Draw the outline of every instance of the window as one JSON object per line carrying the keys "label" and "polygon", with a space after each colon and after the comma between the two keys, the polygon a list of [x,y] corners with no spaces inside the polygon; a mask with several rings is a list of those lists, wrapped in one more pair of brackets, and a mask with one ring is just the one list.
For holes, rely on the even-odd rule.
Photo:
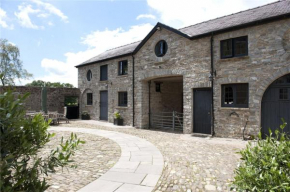
{"label": "window", "polygon": [[119,92],[118,95],[118,106],[127,106],[128,103],[127,92]]}
{"label": "window", "polygon": [[104,81],[108,80],[108,65],[104,65],[100,66],[100,81]]}
{"label": "window", "polygon": [[93,103],[93,94],[91,93],[87,93],[87,105],[92,105]]}
{"label": "window", "polygon": [[242,36],[244,37],[241,37],[230,39],[225,40],[221,41],[221,57],[222,59],[226,58],[230,58],[235,57],[244,56],[248,55],[248,37],[246,36]]}
{"label": "window", "polygon": [[248,84],[229,84],[225,85],[222,85],[222,107],[232,107],[243,108],[247,108],[248,106]]}
{"label": "window", "polygon": [[125,61],[119,61],[118,71],[118,75],[127,75],[128,73],[128,64],[127,60],[123,60]]}
{"label": "window", "polygon": [[162,57],[166,54],[168,47],[166,41],[162,40],[158,42],[155,47],[155,53],[157,57]]}
{"label": "window", "polygon": [[87,73],[87,79],[89,82],[92,78],[92,74],[91,70],[88,70]]}
{"label": "window", "polygon": [[279,93],[279,99],[282,100],[288,100],[288,89],[286,88],[280,88]]}
{"label": "window", "polygon": [[156,88],[155,86],[156,89],[156,92],[161,92],[161,83],[156,82],[155,84]]}

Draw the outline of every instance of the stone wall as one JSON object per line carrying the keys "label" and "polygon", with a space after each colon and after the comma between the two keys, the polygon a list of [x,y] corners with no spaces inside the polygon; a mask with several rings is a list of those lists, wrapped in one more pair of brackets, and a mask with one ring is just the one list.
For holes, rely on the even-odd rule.
{"label": "stone wall", "polygon": [[[47,110],[50,111],[58,111],[59,113],[63,113],[64,107],[64,101],[66,96],[74,96],[79,97],[80,93],[79,89],[77,88],[47,88]],[[41,92],[42,88],[41,87],[37,87],[17,86],[13,86],[12,88],[13,92],[18,93],[22,95],[26,93],[30,93],[30,96],[26,99],[25,106],[27,110],[37,111],[41,111]],[[0,87],[0,92],[2,93],[9,88],[7,87]]]}
{"label": "stone wall", "polygon": [[161,85],[161,92],[156,92],[155,81],[152,81],[151,86],[150,103],[151,101],[151,113],[171,112],[174,111],[181,113],[183,112],[183,87],[182,82],[167,82],[169,81],[164,82],[163,83],[161,78],[158,82],[162,82]]}
{"label": "stone wall", "polygon": [[[214,125],[216,135],[223,137],[242,137],[242,130],[248,120],[246,132],[249,134],[258,134],[261,124],[261,118],[260,114],[262,97],[268,86],[276,79],[290,72],[290,19],[282,20],[214,35],[214,68],[216,75],[214,78],[214,112],[215,116]],[[183,82],[182,88],[183,95],[184,133],[190,133],[194,132],[193,112],[193,90],[197,88],[208,88],[212,86],[209,78],[211,67],[210,37],[205,37],[193,40],[187,39],[177,34],[162,28],[161,30],[155,32],[135,55],[135,127],[144,128],[148,128],[149,122],[148,81],[163,77],[178,76],[183,76]],[[86,89],[90,89],[94,95],[94,102],[93,106],[87,106],[82,102],[82,110],[89,110],[94,119],[99,119],[99,90],[109,90],[109,122],[113,121],[113,112],[119,109],[127,125],[132,125],[132,57],[126,57],[124,58],[116,59],[79,68],[79,86],[83,95],[81,100],[84,100],[84,94]],[[249,83],[249,108],[231,108],[221,107],[221,85],[232,83]],[[236,58],[220,59],[220,41],[223,40],[242,36],[248,36],[248,56]],[[154,49],[156,44],[160,40],[165,40],[168,45],[168,50],[165,56],[160,58],[155,55]],[[128,76],[120,77],[117,75],[118,61],[128,58],[129,72]],[[128,91],[128,107],[120,108],[117,105],[117,91]],[[99,82],[99,67],[104,64],[109,64],[109,80],[105,82]],[[152,103],[157,111],[161,109],[160,102],[165,100],[161,96],[151,90],[152,96]],[[93,79],[90,83],[86,79],[86,73],[89,68],[93,73]],[[229,116],[231,112],[236,112],[238,116]]]}
{"label": "stone wall", "polygon": [[[132,110],[132,57],[125,57],[123,58],[117,59],[106,62],[90,65],[84,67],[78,68],[78,85],[80,89],[81,93],[81,104],[80,113],[83,111],[88,111],[91,116],[91,119],[100,120],[100,91],[108,91],[108,121],[112,123],[114,118],[114,114],[117,110],[121,115],[124,120],[124,125],[132,125],[132,119],[133,115]],[[122,107],[118,106],[118,92],[123,91],[128,91],[128,107]],[[128,60],[128,75],[118,76],[118,62],[124,60]],[[108,81],[100,81],[100,66],[108,64]],[[93,105],[87,105],[87,98],[86,94],[88,91],[93,93]],[[88,70],[92,70],[92,77],[91,81],[87,81],[86,74]]]}

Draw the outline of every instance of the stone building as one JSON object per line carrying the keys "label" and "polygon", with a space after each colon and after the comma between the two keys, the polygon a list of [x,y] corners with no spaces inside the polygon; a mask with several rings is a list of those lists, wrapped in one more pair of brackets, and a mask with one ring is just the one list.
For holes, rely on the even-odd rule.
{"label": "stone building", "polygon": [[[124,120],[124,124],[140,128],[168,128],[172,127],[181,128],[184,133],[191,133],[210,134],[225,137],[242,137],[244,128],[246,134],[256,135],[262,126],[263,133],[267,134],[268,127],[277,128],[282,116],[290,123],[290,0],[283,0],[252,9],[197,24],[180,29],[174,29],[159,22],[143,40],[109,50],[77,66],[78,70],[78,83],[81,93],[81,111],[88,111],[93,119],[113,122],[114,112],[119,111]],[[285,128],[290,132],[290,124]]]}

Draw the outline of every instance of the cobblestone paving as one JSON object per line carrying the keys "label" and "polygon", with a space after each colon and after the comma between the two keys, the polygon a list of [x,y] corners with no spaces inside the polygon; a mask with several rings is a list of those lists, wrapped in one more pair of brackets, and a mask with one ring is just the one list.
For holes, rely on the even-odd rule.
{"label": "cobblestone paving", "polygon": [[[50,174],[46,178],[47,182],[51,185],[46,191],[51,192],[61,192],[59,191],[71,192],[76,191],[81,188],[98,178],[109,170],[118,161],[121,154],[121,150],[118,144],[113,141],[106,138],[94,135],[89,134],[77,133],[78,138],[80,138],[86,142],[85,144],[81,144],[79,149],[76,152],[72,159],[74,160],[73,164],[77,165],[77,169],[71,168],[64,168],[63,171],[59,167],[55,174]],[[41,152],[45,155],[45,154],[49,153],[51,149],[55,149],[58,144],[59,146],[62,136],[67,139],[70,135],[70,132],[60,132],[56,131],[56,136],[52,138],[52,139]]]}
{"label": "cobblestone paving", "polygon": [[212,191],[229,191],[231,181],[233,177],[233,171],[237,165],[239,160],[239,155],[235,153],[246,146],[246,142],[234,139],[214,138],[213,139],[193,137],[187,134],[181,134],[150,130],[138,129],[121,129],[111,128],[83,123],[80,121],[73,121],[69,124],[59,125],[62,126],[69,127],[94,128],[122,132],[144,138],[154,144],[161,152],[165,161],[163,173],[155,188],[155,192],[175,192]]}

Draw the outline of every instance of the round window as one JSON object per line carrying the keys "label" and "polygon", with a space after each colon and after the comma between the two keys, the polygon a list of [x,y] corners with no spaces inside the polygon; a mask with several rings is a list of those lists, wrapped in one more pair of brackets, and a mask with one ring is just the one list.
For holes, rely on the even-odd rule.
{"label": "round window", "polygon": [[166,53],[168,48],[167,44],[165,40],[162,40],[158,42],[155,47],[155,53],[157,57],[163,57]]}
{"label": "round window", "polygon": [[89,82],[92,78],[92,74],[91,70],[88,70],[87,73],[87,79]]}

